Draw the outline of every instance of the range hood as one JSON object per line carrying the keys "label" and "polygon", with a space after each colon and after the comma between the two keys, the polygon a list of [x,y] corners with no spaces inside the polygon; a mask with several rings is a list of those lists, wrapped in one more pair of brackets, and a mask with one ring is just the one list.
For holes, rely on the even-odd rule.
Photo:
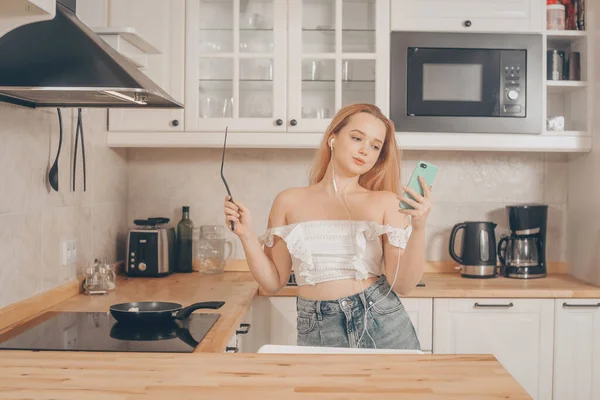
{"label": "range hood", "polygon": [[33,108],[40,107],[69,107],[136,108],[183,108],[183,105],[175,100],[83,23],[78,18],[75,13],[75,0],[57,0],[55,18],[48,21],[31,23],[17,28],[0,37],[0,101]]}

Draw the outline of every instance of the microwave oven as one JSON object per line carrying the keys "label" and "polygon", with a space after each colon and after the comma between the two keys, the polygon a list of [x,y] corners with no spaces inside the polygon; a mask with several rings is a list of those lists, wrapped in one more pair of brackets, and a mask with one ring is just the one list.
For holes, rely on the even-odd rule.
{"label": "microwave oven", "polygon": [[397,132],[521,133],[535,134],[543,131],[542,103],[543,73],[542,36],[537,34],[436,33],[426,32],[392,32],[390,43],[390,117],[394,121]]}

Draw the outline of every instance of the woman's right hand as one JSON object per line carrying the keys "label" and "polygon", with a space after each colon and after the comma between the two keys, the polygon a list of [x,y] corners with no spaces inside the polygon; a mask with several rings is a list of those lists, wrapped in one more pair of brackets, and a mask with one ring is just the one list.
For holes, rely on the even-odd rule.
{"label": "woman's right hand", "polygon": [[249,236],[252,232],[252,220],[250,211],[240,202],[236,199],[235,203],[230,200],[230,196],[228,194],[225,198],[224,211],[226,219],[226,225],[231,231],[231,221],[234,221],[234,228],[233,232],[241,238]]}

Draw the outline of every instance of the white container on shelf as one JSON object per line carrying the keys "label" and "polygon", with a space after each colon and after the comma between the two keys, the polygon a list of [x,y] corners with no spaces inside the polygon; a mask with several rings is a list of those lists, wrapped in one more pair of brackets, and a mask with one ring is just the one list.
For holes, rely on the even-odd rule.
{"label": "white container on shelf", "polygon": [[546,8],[547,10],[547,30],[564,30],[565,28],[566,19],[565,6],[562,4],[548,4]]}

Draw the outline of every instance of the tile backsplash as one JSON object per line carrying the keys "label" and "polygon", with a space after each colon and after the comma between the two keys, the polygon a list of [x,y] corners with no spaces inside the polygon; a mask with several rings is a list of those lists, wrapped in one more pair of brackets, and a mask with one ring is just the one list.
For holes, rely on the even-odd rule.
{"label": "tile backsplash", "polygon": [[[123,258],[126,227],[127,149],[108,149],[106,142],[106,110],[86,109],[83,114],[87,177],[87,190],[83,192],[83,170],[81,148],[78,149],[76,191],[72,192],[72,164],[75,135],[76,109],[61,109],[63,120],[63,140],[59,163],[59,192],[54,192],[47,182],[47,172],[55,159],[59,136],[57,112],[55,108],[33,110],[0,103],[0,185],[3,189],[0,199],[0,308],[60,285],[73,279],[96,257],[107,257],[110,262]],[[67,266],[62,265],[61,240],[76,239],[78,248],[77,262]]]}
{"label": "tile backsplash", "polygon": [[[402,157],[402,181],[406,182],[418,160],[426,160],[438,165],[440,169],[434,185],[434,206],[428,221],[427,259],[432,260],[449,260],[448,249],[449,234],[455,223],[471,220],[490,220],[499,224],[496,229],[497,239],[508,231],[505,206],[530,202],[549,204],[548,261],[566,261],[566,216],[567,160],[566,155],[535,153],[473,152],[428,152],[404,151]],[[222,209],[225,190],[219,175],[221,152],[216,149],[130,149],[129,153],[127,222],[130,226],[134,218],[144,218],[152,216],[167,216],[175,226],[181,217],[181,205],[189,205],[191,217],[196,227],[205,224],[224,224]],[[234,197],[244,203],[252,212],[255,231],[259,234],[264,232],[273,198],[282,190],[289,187],[306,185],[314,154],[314,150],[229,149],[226,158],[225,173]],[[228,232],[235,244],[233,258],[244,258],[243,250],[236,236]]]}

